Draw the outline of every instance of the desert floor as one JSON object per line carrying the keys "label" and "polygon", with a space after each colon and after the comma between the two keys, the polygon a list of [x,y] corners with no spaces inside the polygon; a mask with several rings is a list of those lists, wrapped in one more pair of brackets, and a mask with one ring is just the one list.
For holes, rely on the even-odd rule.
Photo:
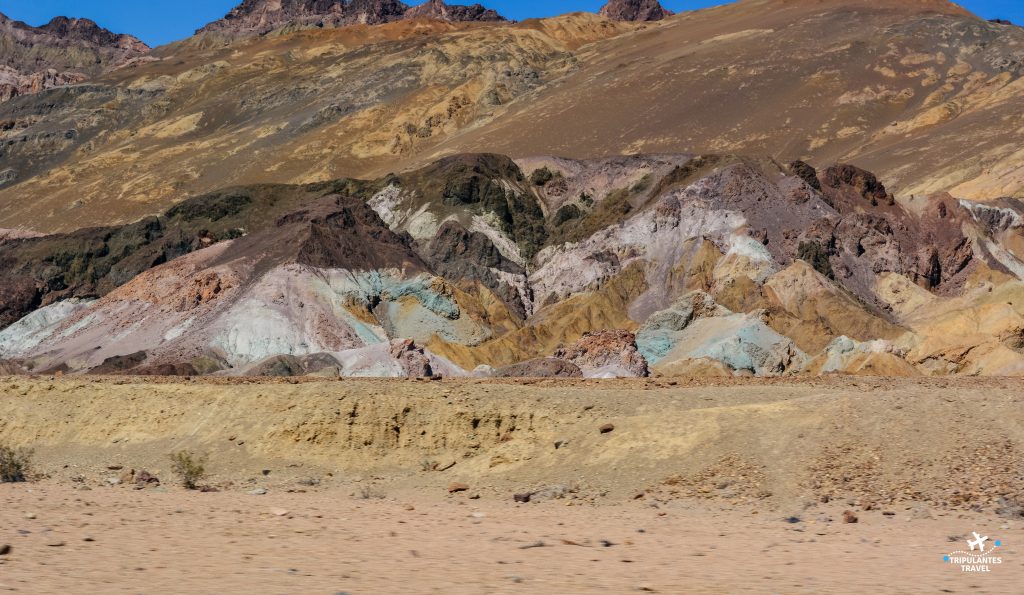
{"label": "desert floor", "polygon": [[[666,380],[594,382],[393,381],[291,382],[148,381],[104,378],[0,378],[0,444],[34,448],[33,482],[0,485],[0,552],[0,589],[28,593],[734,593],[1021,593],[1024,573],[1024,516],[1020,513],[1024,483],[1024,383],[1008,380],[930,380],[844,379],[694,383]],[[183,448],[206,455],[209,492],[185,491],[174,478],[167,455]],[[942,557],[965,549],[974,530],[1000,543],[988,572],[966,573]],[[158,476],[161,482],[138,483],[132,470]],[[515,502],[515,494],[530,494],[530,502]]]}

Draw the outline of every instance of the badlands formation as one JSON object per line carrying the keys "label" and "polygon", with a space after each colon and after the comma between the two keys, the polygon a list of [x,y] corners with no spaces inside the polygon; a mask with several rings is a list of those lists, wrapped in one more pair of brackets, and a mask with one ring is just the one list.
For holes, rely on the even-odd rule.
{"label": "badlands formation", "polygon": [[82,20],[57,19],[40,29],[4,19],[9,68],[72,67],[91,55],[92,66],[76,84],[12,92],[0,111],[0,364],[8,373],[259,376],[528,377],[879,375],[1024,375],[1024,205],[1020,201],[1021,72],[1024,32],[1014,25],[984,21],[948,1],[752,0],[676,16],[648,0],[612,1],[599,12],[512,23],[482,5],[355,0],[248,0],[189,39],[153,50]]}
{"label": "badlands formation", "polygon": [[[743,0],[717,8],[673,14],[654,0],[612,0],[599,12],[511,22],[486,6],[389,0],[247,0],[191,37],[153,50],[87,21],[59,18],[40,28],[0,18],[0,479],[0,592],[621,593],[1019,592],[1024,580],[1024,423],[1024,337],[1024,28],[987,21],[946,0]],[[942,557],[962,555],[975,530],[1002,556],[986,573],[967,573]],[[167,455],[185,451],[206,466],[183,485]]]}

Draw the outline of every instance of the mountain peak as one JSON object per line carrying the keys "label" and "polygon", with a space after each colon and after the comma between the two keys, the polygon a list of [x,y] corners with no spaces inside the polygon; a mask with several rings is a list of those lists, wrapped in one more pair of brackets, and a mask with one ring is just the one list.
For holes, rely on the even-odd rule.
{"label": "mountain peak", "polygon": [[454,22],[477,21],[504,21],[507,20],[494,10],[486,8],[478,3],[466,6],[458,5],[450,5],[441,0],[430,0],[420,5],[412,8],[405,13],[405,18],[430,18]]}
{"label": "mountain peak", "polygon": [[48,88],[77,83],[147,53],[149,47],[134,36],[113,33],[88,19],[57,17],[41,27],[34,27],[0,14],[0,46],[6,49],[0,56],[0,103],[17,96],[35,93]]}
{"label": "mountain peak", "polygon": [[245,0],[222,19],[206,26],[199,32],[215,32],[234,36],[260,35],[285,27],[338,27],[360,24],[374,25],[412,18],[430,18],[452,22],[475,21],[504,21],[505,19],[495,11],[478,4],[466,6],[448,4],[442,0],[431,0],[413,8],[398,0]]}
{"label": "mountain peak", "polygon": [[601,9],[599,14],[613,20],[622,21],[654,21],[661,20],[674,14],[662,6],[658,0],[611,0]]}
{"label": "mountain peak", "polygon": [[149,50],[148,46],[138,39],[131,35],[114,33],[100,26],[95,22],[86,18],[72,18],[59,16],[54,18],[48,23],[38,28],[37,30],[51,34],[59,39],[89,43],[99,46],[133,50],[143,52]]}

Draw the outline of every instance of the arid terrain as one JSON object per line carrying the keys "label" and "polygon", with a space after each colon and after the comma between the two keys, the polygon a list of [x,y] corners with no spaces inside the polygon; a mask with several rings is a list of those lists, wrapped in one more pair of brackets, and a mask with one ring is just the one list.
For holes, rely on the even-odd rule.
{"label": "arid terrain", "polygon": [[1024,584],[1024,71],[1024,27],[984,19],[947,0],[747,0],[675,14],[656,0],[611,0],[597,11],[512,21],[490,6],[390,0],[245,0],[159,48],[85,19],[57,16],[39,27],[0,16],[0,593],[717,593],[1020,593]]}
{"label": "arid terrain", "polygon": [[[1018,380],[822,379],[800,381],[550,380],[527,381],[205,380],[187,381],[21,377],[0,382],[0,435],[15,446],[34,446],[38,482],[0,485],[0,544],[13,547],[0,561],[0,587],[27,592],[61,592],[73,587],[94,592],[182,591],[371,593],[402,583],[416,592],[681,592],[1015,592],[1024,577],[1024,495],[1022,385]],[[941,558],[962,548],[973,530],[1006,544],[990,573],[964,573]],[[208,493],[184,490],[171,473],[168,454],[182,448],[208,455]]]}

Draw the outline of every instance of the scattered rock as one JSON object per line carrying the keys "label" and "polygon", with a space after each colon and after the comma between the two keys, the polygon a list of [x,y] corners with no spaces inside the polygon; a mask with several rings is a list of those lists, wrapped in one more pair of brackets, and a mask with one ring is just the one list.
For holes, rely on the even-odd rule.
{"label": "scattered rock", "polygon": [[852,510],[848,510],[843,513],[843,519],[844,523],[851,524],[858,523],[858,517]]}
{"label": "scattered rock", "polygon": [[25,514],[25,518],[31,520],[33,520],[37,518],[37,514],[33,513],[30,512]]}
{"label": "scattered rock", "polygon": [[514,495],[514,501],[520,503],[529,503],[532,497],[533,493],[520,493]]}
{"label": "scattered rock", "polygon": [[257,488],[248,492],[248,495],[257,496],[267,495],[267,490],[263,488]]}
{"label": "scattered rock", "polygon": [[279,508],[274,508],[270,510],[271,514],[275,516],[282,517],[289,515],[291,513],[288,510]]}
{"label": "scattered rock", "polygon": [[0,556],[5,556],[10,554],[13,549],[11,545],[3,544],[5,545],[0,545]]}
{"label": "scattered rock", "polygon": [[599,14],[612,20],[621,21],[658,21],[674,14],[662,6],[658,0],[610,0],[601,9]]}
{"label": "scattered rock", "polygon": [[467,491],[470,489],[470,486],[464,483],[458,482],[452,482],[447,489],[449,493],[455,493]]}
{"label": "scattered rock", "polygon": [[613,432],[615,430],[615,426],[610,423],[600,426],[599,430],[601,434],[605,434]]}
{"label": "scattered rock", "polygon": [[151,485],[156,486],[160,486],[160,480],[155,476],[144,470],[135,475],[134,480],[137,488],[144,488]]}

